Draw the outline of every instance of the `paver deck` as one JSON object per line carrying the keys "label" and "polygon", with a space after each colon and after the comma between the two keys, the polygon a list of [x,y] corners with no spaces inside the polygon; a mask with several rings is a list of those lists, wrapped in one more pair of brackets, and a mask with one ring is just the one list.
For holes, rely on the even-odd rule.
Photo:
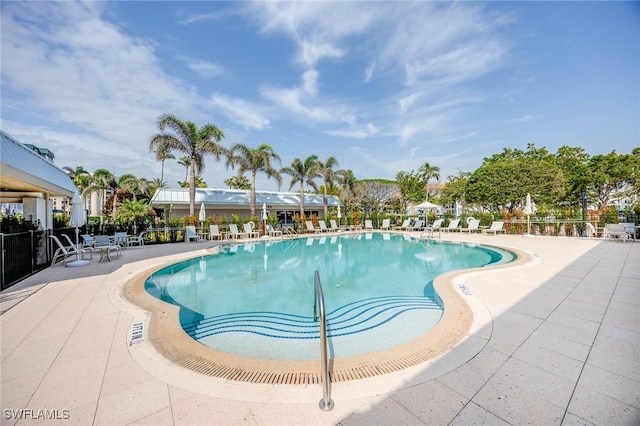
{"label": "paver deck", "polygon": [[147,344],[128,346],[131,324],[147,321],[147,313],[123,300],[119,288],[132,276],[155,266],[206,252],[214,243],[185,243],[124,249],[120,259],[76,268],[55,267],[47,269],[0,293],[1,377],[0,397],[3,425],[49,423],[45,416],[58,417],[57,423],[108,425],[134,424],[175,425],[247,424],[258,425],[316,424],[325,425],[415,424],[420,425],[473,424],[552,424],[640,425],[640,244],[559,237],[534,237],[443,234],[443,239],[484,243],[519,249],[533,254],[533,261],[517,267],[461,274],[453,282],[462,289],[475,317],[469,336],[451,351],[431,361],[392,374],[334,384],[331,391],[336,408],[326,413],[317,407],[323,391],[320,385],[257,385],[207,377],[171,364]]}

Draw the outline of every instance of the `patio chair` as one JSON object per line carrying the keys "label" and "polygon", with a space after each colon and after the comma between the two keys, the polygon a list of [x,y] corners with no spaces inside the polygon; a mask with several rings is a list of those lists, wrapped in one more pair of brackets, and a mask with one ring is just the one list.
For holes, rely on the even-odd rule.
{"label": "patio chair", "polygon": [[232,239],[238,239],[247,237],[247,234],[239,231],[237,225],[235,224],[229,224],[229,233],[227,234],[227,238]]}
{"label": "patio chair", "polygon": [[126,248],[128,247],[128,236],[126,232],[115,232],[112,238],[113,243],[114,243],[121,246],[121,247]]}
{"label": "patio chair", "polygon": [[305,222],[306,226],[306,230],[309,232],[313,232],[317,233],[321,232],[321,229],[319,228],[315,228],[312,222],[313,221],[308,220],[306,221]]}
{"label": "patio chair", "polygon": [[482,234],[484,235],[488,234],[493,233],[493,235],[497,235],[497,233],[505,233],[505,229],[503,228],[504,224],[504,221],[493,221],[490,227],[486,229],[482,229]]}
{"label": "patio chair", "polygon": [[417,220],[412,224],[411,224],[406,228],[408,232],[409,231],[416,231],[424,229],[424,225],[422,220]]}
{"label": "patio chair", "polygon": [[635,237],[636,231],[635,223],[631,222],[628,222],[624,223],[620,223],[625,229],[625,230],[629,239],[637,239]]}
{"label": "patio chair", "polygon": [[212,240],[219,240],[223,239],[223,236],[219,229],[219,225],[209,225],[209,230],[210,228],[209,235],[209,239]]}
{"label": "patio chair", "polygon": [[196,229],[194,225],[189,225],[185,227],[185,242],[191,242],[189,241],[194,240],[197,242],[201,240],[199,235],[198,237],[196,230]]}
{"label": "patio chair", "polygon": [[396,230],[406,230],[411,224],[411,220],[409,219],[405,219],[402,223],[401,225],[396,225],[391,229]]}
{"label": "patio chair", "polygon": [[245,234],[247,234],[249,238],[258,238],[261,236],[260,235],[259,231],[254,231],[255,224],[251,221],[250,222],[243,224],[243,229]]}
{"label": "patio chair", "polygon": [[83,258],[84,253],[92,253],[92,249],[84,248],[78,251],[74,244],[66,234],[65,236],[71,244],[66,246],[54,235],[48,236],[55,242],[58,247],[54,253],[52,260],[51,267],[54,267],[55,263],[61,259],[64,263],[69,257],[76,256],[79,252]]}
{"label": "patio chair", "polygon": [[283,235],[283,234],[282,230],[276,229],[272,226],[273,225],[268,224],[266,226],[267,235],[271,237],[280,237],[280,239]]}
{"label": "patio chair", "polygon": [[93,249],[95,252],[96,250],[101,252],[101,258],[104,258],[104,254],[106,253],[108,258],[110,258],[110,252],[116,252],[119,258],[121,254],[121,246],[117,244],[112,243],[111,237],[104,235],[95,235]]}
{"label": "patio chair", "polygon": [[337,223],[334,219],[330,219],[330,228],[328,228],[332,231],[338,232],[342,231],[342,229],[338,227]]}
{"label": "patio chair", "polygon": [[373,231],[373,229],[372,220],[365,220],[365,224],[364,229],[366,231]]}
{"label": "patio chair", "polygon": [[390,219],[386,218],[388,219],[383,219],[380,228],[382,230],[390,230]]}
{"label": "patio chair", "polygon": [[146,232],[147,231],[142,231],[137,235],[129,236],[127,241],[127,245],[130,246],[136,245],[140,246],[144,246],[144,239],[143,237]]}
{"label": "patio chair", "polygon": [[459,228],[458,228],[460,221],[460,219],[451,219],[447,227],[441,227],[440,231],[448,232],[459,231]]}
{"label": "patio chair", "polygon": [[629,236],[623,224],[605,224],[605,229],[604,233],[605,239],[622,239],[626,242]]}
{"label": "patio chair", "polygon": [[436,232],[437,231],[440,236],[440,231],[443,220],[444,219],[437,219],[430,225],[426,226],[420,236],[420,238],[429,238],[433,236],[434,232]]}
{"label": "patio chair", "polygon": [[81,237],[83,241],[83,246],[86,247],[93,247],[95,244],[95,240],[91,235],[87,234],[82,234]]}
{"label": "patio chair", "polygon": [[480,224],[480,220],[479,219],[469,218],[467,222],[467,226],[466,228],[462,228],[461,227],[460,232],[466,232],[470,233],[478,231],[480,231],[479,224]]}
{"label": "patio chair", "polygon": [[326,222],[323,220],[318,220],[319,227],[322,233],[323,232],[328,232],[330,229],[326,226]]}

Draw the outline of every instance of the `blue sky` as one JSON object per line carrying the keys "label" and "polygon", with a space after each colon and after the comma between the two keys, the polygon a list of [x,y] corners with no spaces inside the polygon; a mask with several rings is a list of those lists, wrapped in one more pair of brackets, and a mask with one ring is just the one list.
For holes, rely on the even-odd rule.
{"label": "blue sky", "polygon": [[[529,142],[554,152],[562,145],[583,146],[590,155],[609,152],[629,153],[640,141],[640,3],[632,2],[210,2],[2,2],[1,128],[19,140],[53,150],[59,167],[107,168],[117,175],[132,173],[149,179],[160,176],[160,164],[148,150],[148,141],[156,131],[156,118],[166,112],[198,124],[213,123],[225,132],[224,146],[239,142],[252,146],[268,142],[282,158],[282,167],[316,153],[324,161],[332,154],[358,178],[393,178],[398,171],[412,171],[426,162],[441,168],[441,180],[460,171],[473,171],[487,157],[507,147],[524,149]],[[208,156],[203,177],[210,187],[224,187],[223,180],[235,173]],[[171,160],[165,165],[165,180],[172,187],[185,178],[184,168]],[[258,189],[276,189],[274,182],[261,178]],[[290,179],[285,175],[283,189],[288,189]]]}

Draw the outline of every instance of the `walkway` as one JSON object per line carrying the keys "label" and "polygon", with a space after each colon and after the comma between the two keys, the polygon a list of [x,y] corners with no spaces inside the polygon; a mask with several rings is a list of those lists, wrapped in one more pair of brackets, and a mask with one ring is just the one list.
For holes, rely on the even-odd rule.
{"label": "walkway", "polygon": [[45,423],[45,416],[56,416],[75,425],[116,425],[133,424],[176,425],[244,424],[257,425],[367,425],[374,424],[423,425],[470,424],[555,424],[640,425],[640,244],[557,237],[534,237],[443,234],[443,239],[472,241],[516,248],[532,253],[535,261],[522,266],[459,276],[455,281],[477,316],[470,336],[450,352],[433,361],[398,373],[333,385],[334,410],[326,413],[318,409],[322,386],[279,386],[238,383],[202,376],[169,364],[147,344],[128,346],[131,325],[146,320],[146,314],[120,298],[121,283],[144,270],[169,262],[207,252],[212,243],[183,243],[123,250],[121,259],[77,268],[50,268],[1,293],[0,316],[2,359],[0,396],[3,425]]}

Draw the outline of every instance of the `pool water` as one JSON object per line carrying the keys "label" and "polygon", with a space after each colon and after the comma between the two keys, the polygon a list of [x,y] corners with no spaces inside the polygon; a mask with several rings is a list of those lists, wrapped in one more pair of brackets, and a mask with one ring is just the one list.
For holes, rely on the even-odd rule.
{"label": "pool water", "polygon": [[159,299],[180,306],[180,322],[186,333],[201,343],[221,351],[255,358],[285,360],[310,360],[319,358],[319,325],[314,320],[314,271],[319,271],[323,289],[328,323],[329,351],[332,358],[359,355],[389,348],[411,341],[428,331],[440,320],[443,310],[442,304],[433,287],[433,279],[444,272],[510,261],[515,257],[509,252],[466,244],[416,240],[400,234],[360,233],[328,237],[313,237],[289,240],[224,245],[219,254],[209,255],[177,263],[154,273],[145,284],[146,291]]}

